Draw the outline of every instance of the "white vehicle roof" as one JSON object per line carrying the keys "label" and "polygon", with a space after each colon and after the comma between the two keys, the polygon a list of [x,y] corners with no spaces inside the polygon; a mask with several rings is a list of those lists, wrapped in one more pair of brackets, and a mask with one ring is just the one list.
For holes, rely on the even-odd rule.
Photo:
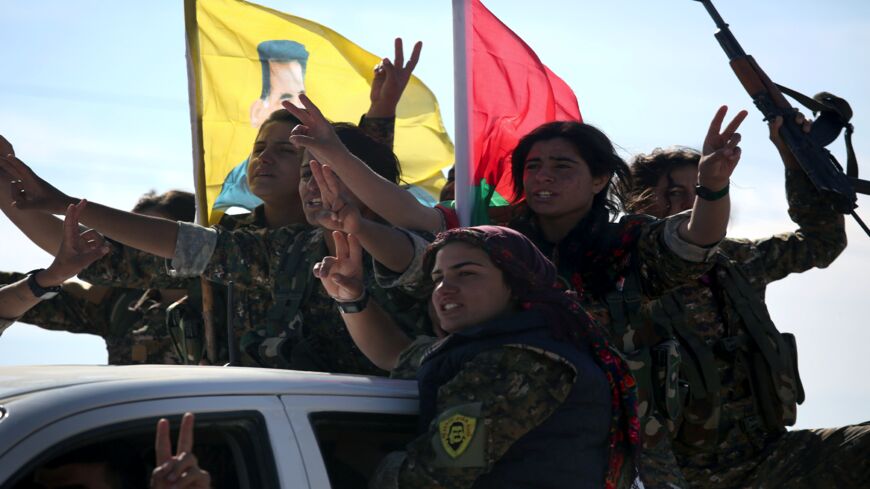
{"label": "white vehicle roof", "polygon": [[415,383],[376,377],[241,367],[176,366],[164,365],[104,366],[76,366],[26,366],[0,367],[0,405],[20,396],[75,397],[76,392],[86,390],[89,398],[95,395],[122,402],[139,399],[217,395],[291,394],[417,398],[417,391]]}
{"label": "white vehicle roof", "polygon": [[372,377],[257,368],[153,365],[131,366],[28,366],[0,367],[0,440],[17,440],[36,429],[77,413],[110,406],[149,400],[208,396],[295,395],[318,396],[336,396],[336,406],[342,397],[355,396],[391,399],[416,399],[417,387],[415,382]]}

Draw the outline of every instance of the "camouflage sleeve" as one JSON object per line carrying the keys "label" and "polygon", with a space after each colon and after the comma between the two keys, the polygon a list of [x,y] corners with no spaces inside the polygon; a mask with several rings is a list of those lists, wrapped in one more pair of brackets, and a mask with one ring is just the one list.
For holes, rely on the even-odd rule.
{"label": "camouflage sleeve", "polygon": [[[202,274],[212,258],[217,244],[219,232],[214,228],[209,228],[190,223],[180,222],[176,243],[175,253],[172,259],[170,273],[175,276],[190,277]],[[224,236],[231,235],[231,232],[220,232]]]}
{"label": "camouflage sleeve", "polygon": [[[507,346],[502,348],[481,353],[465,365],[459,374],[438,390],[438,414],[427,432],[410,443],[403,455],[395,455],[386,459],[375,478],[388,483],[384,487],[409,488],[470,488],[478,477],[490,471],[493,466],[516,441],[545,420],[565,401],[571,389],[575,374],[569,365],[535,351]],[[404,458],[399,465],[398,458]]]}
{"label": "camouflage sleeve", "polygon": [[403,232],[409,239],[413,248],[414,255],[410,264],[401,274],[388,269],[378,262],[373,260],[376,283],[381,287],[385,289],[397,288],[414,297],[423,298],[428,298],[431,292],[431,282],[424,275],[422,268],[423,257],[429,244],[428,240],[416,233],[405,230],[401,228],[396,228]]}
{"label": "camouflage sleeve", "polygon": [[217,230],[214,235],[214,244],[210,246],[209,257],[202,266],[201,274],[209,280],[223,284],[233,281],[236,287],[261,287],[271,290],[273,278],[272,274],[273,266],[277,267],[277,260],[288,250],[295,239],[307,239],[308,234],[300,234],[298,227],[287,226],[275,229],[255,228],[240,228],[230,232]]}
{"label": "camouflage sleeve", "polygon": [[17,320],[26,323],[34,325],[44,329],[55,331],[65,331],[73,333],[86,333],[101,336],[105,336],[110,329],[108,321],[113,296],[107,295],[99,304],[66,292],[71,287],[81,287],[75,283],[66,283],[63,287],[64,291],[53,298],[38,303]]}
{"label": "camouflage sleeve", "polygon": [[111,241],[111,251],[102,258],[96,261],[77,275],[80,279],[92,284],[110,287],[120,287],[132,289],[181,289],[187,287],[189,278],[171,276],[167,271],[165,259],[119,243]]}
{"label": "camouflage sleeve", "polygon": [[360,120],[359,126],[364,132],[377,141],[393,149],[394,145],[395,123],[395,117],[368,117],[364,114]]}
{"label": "camouflage sleeve", "polygon": [[795,232],[783,233],[759,240],[727,239],[721,247],[728,257],[742,264],[744,271],[748,273],[752,282],[764,284],[781,279],[792,273],[799,273],[815,267],[824,268],[831,264],[846,247],[847,241],[843,216],[832,209],[831,205],[814,187],[808,177],[801,170],[786,170],[786,192],[789,204],[789,216],[799,226]]}
{"label": "camouflage sleeve", "polygon": [[399,379],[415,379],[423,358],[426,353],[439,339],[429,336],[418,336],[412,343],[412,344],[401,353],[396,367],[390,373],[390,378]]}
{"label": "camouflage sleeve", "polygon": [[711,268],[712,258],[718,250],[718,245],[703,247],[687,242],[679,236],[678,229],[690,216],[690,211],[677,214],[661,220],[656,220],[645,223],[637,245],[637,260],[643,290],[648,297],[654,298],[693,281]]}

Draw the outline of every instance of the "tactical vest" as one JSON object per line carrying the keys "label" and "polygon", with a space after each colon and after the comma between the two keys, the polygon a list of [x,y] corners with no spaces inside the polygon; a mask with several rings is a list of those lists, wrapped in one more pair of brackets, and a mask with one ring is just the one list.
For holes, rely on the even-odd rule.
{"label": "tactical vest", "polygon": [[439,344],[425,356],[417,375],[420,397],[420,432],[426,432],[437,415],[437,397],[439,388],[454,378],[479,353],[509,345],[523,345],[548,352],[571,364],[577,373],[574,385],[567,399],[547,420],[524,435],[496,462],[490,472],[481,476],[474,484],[473,488],[527,488],[602,487],[608,463],[608,436],[611,419],[610,388],[604,373],[594,361],[588,349],[580,350],[571,344],[555,340],[550,334],[544,318],[540,313],[528,311],[506,319],[495,320],[473,328],[453,334]]}
{"label": "tactical vest", "polygon": [[608,329],[613,338],[621,338],[622,352],[635,378],[640,402],[648,401],[648,409],[638,414],[644,419],[649,419],[655,413],[670,421],[676,421],[681,413],[685,388],[679,377],[682,361],[681,349],[672,332],[666,328],[659,328],[651,335],[658,338],[655,344],[634,344],[625,339],[630,326],[640,330],[648,327],[643,309],[645,303],[637,266],[632,266],[626,276],[622,278],[621,286],[613,288],[604,298],[610,318]]}
{"label": "tactical vest", "polygon": [[[300,349],[295,356],[293,350],[302,348],[303,330],[303,319],[299,310],[304,301],[310,296],[313,286],[313,275],[311,271],[314,264],[310,256],[306,256],[306,246],[313,237],[307,231],[296,237],[288,251],[283,253],[277,269],[273,272],[272,305],[266,313],[265,330],[247,332],[241,339],[241,349],[261,366],[285,369],[292,368],[310,370],[323,370],[317,358],[304,354]],[[290,359],[295,357],[308,359],[298,365]]]}
{"label": "tactical vest", "polygon": [[802,403],[805,397],[797,366],[797,352],[794,336],[788,333],[780,333],[772,322],[765,304],[754,289],[738,264],[719,252],[713,272],[726,300],[725,307],[735,312],[742,326],[736,334],[721,338],[713,345],[709,345],[694,332],[678,292],[667,295],[654,303],[650,309],[655,323],[672,329],[679,339],[683,357],[681,373],[689,385],[690,400],[717,400],[721,383],[715,363],[715,354],[740,355],[748,368],[753,398],[761,420],[751,423],[766,432],[780,432],[786,426],[793,425],[796,419],[796,405]]}

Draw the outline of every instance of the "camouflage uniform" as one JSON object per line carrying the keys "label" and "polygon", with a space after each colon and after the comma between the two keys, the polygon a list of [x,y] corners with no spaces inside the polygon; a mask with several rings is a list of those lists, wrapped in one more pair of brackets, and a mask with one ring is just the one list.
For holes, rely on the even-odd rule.
{"label": "camouflage uniform", "polygon": [[[384,374],[363,355],[352,340],[334,303],[311,272],[313,265],[328,254],[322,229],[296,225],[273,229],[241,227],[231,231],[218,227],[213,229],[181,223],[173,266],[176,275],[202,275],[211,281],[223,284],[232,284],[235,290],[242,291],[243,300],[233,300],[233,329],[242,348],[244,365],[362,374]],[[430,331],[425,302],[394,287],[386,291],[375,282],[371,260],[366,259],[367,288],[378,303],[394,316],[409,335],[414,336]],[[282,280],[291,282],[290,289],[301,294],[300,305],[291,319],[284,317],[284,313],[275,313],[282,308],[283,299],[276,300],[278,288]],[[282,262],[294,254],[299,254],[299,263],[281,273],[285,266]],[[408,234],[410,240],[419,251],[425,246],[425,241]]]}
{"label": "camouflage uniform", "polygon": [[[676,342],[669,331],[660,328],[648,317],[643,314],[643,307],[651,301],[684,284],[693,282],[711,267],[718,246],[702,247],[690,244],[679,237],[678,228],[689,216],[688,211],[659,221],[648,216],[628,215],[613,224],[604,210],[593,211],[556,245],[547,242],[537,227],[532,213],[522,205],[490,209],[490,218],[521,232],[532,240],[541,251],[553,261],[566,288],[576,291],[582,307],[608,330],[612,344],[624,354],[638,383],[638,413],[641,419],[642,443],[640,471],[646,487],[657,487],[646,481],[646,474],[659,472],[657,467],[667,467],[669,472],[679,473],[673,453],[665,444],[677,410],[676,370],[679,364]],[[455,211],[439,204],[447,227],[456,224]]]}
{"label": "camouflage uniform", "polygon": [[[54,298],[39,302],[18,320],[50,330],[98,335],[105,340],[108,352],[108,363],[114,365],[150,363],[165,364],[177,364],[181,362],[166,331],[165,318],[166,306],[161,304],[159,291],[112,288],[98,304],[76,297],[65,291]],[[14,283],[24,278],[25,274],[0,272],[0,283]],[[81,286],[74,283],[64,285],[64,289]]]}
{"label": "camouflage uniform", "polygon": [[[408,444],[406,451],[390,453],[381,463],[369,486],[375,488],[471,488],[483,474],[487,474],[515,442],[548,419],[567,399],[574,381],[575,373],[570,364],[548,353],[511,345],[482,352],[462,366],[461,372],[437,390],[437,416],[423,434]],[[441,422],[458,413],[476,419],[474,436],[460,455],[448,454],[441,431]],[[413,378],[424,356],[437,341],[433,338],[419,338],[402,356],[391,376]]]}
{"label": "camouflage uniform", "polygon": [[[805,430],[786,432],[784,426],[794,424],[796,405],[802,401],[803,394],[796,368],[796,355],[790,335],[780,335],[770,321],[763,300],[767,284],[791,274],[829,265],[846,246],[846,237],[842,217],[832,210],[801,171],[786,171],[786,185],[790,216],[799,227],[798,231],[759,240],[727,239],[721,243],[721,255],[712,271],[695,284],[681,288],[650,307],[649,313],[663,325],[677,328],[683,349],[692,353],[684,356],[683,368],[689,387],[686,406],[673,431],[672,443],[682,474],[667,467],[657,467],[656,481],[687,487],[686,479],[695,487],[857,487],[870,482],[870,466],[866,463],[870,448],[870,426],[863,425],[827,430]],[[753,339],[752,325],[760,320],[774,329],[765,336],[787,364],[781,374],[773,370]],[[735,287],[735,273],[746,285],[743,291]],[[754,299],[758,305],[756,311],[749,308]],[[785,340],[777,346],[778,337]],[[709,358],[702,364],[698,358]]]}

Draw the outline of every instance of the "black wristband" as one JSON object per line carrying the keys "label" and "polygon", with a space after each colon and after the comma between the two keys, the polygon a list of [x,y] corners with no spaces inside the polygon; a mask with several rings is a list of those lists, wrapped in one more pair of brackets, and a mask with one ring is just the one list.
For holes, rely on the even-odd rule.
{"label": "black wristband", "polygon": [[364,289],[362,295],[357,299],[353,301],[336,301],[339,311],[343,314],[349,314],[362,312],[367,306],[370,298],[367,289]]}
{"label": "black wristband", "polygon": [[730,186],[730,181],[725,187],[717,191],[713,191],[699,184],[695,185],[696,196],[704,200],[710,201],[714,201],[718,200],[727,195],[728,195]]}
{"label": "black wristband", "polygon": [[61,292],[61,286],[56,286],[42,287],[36,280],[36,274],[46,269],[37,269],[27,273],[27,284],[34,296],[42,300],[51,299]]}

